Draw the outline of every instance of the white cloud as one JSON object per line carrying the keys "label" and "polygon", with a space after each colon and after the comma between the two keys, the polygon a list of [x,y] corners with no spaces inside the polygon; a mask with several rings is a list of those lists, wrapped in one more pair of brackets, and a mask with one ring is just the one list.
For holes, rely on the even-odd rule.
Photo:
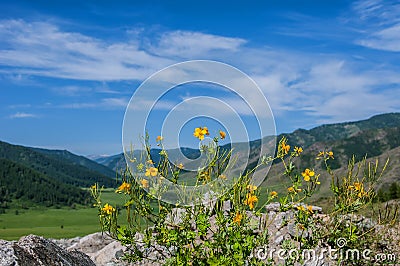
{"label": "white cloud", "polygon": [[185,58],[198,58],[199,56],[203,56],[214,51],[228,51],[233,52],[237,51],[242,45],[246,43],[246,40],[239,38],[233,38],[201,33],[200,32],[182,31],[177,31],[167,32],[162,35],[158,43],[154,46],[149,48],[151,51],[161,56],[171,56]]}
{"label": "white cloud", "polygon": [[1,20],[0,25],[0,34],[3,44],[0,48],[0,65],[18,68],[18,74],[24,74],[82,80],[143,80],[157,70],[176,62],[176,58],[195,56],[202,56],[211,51],[235,51],[246,41],[239,38],[232,38],[196,32],[184,31],[174,31],[163,33],[156,44],[147,44],[145,48],[140,46],[141,40],[147,37],[135,34],[131,36],[137,39],[132,39],[127,42],[116,42],[112,43],[75,32],[64,31],[57,26],[46,22],[27,22],[23,20]]}
{"label": "white cloud", "polygon": [[22,112],[17,112],[17,113],[11,115],[8,117],[12,119],[25,118],[37,118],[38,116],[34,114]]}
{"label": "white cloud", "polygon": [[8,108],[13,109],[29,108],[33,105],[29,104],[15,104],[13,105],[9,105]]}
{"label": "white cloud", "polygon": [[87,87],[72,85],[70,86],[55,87],[51,88],[51,90],[56,93],[65,96],[79,96],[85,93],[89,93],[93,90],[91,88]]}
{"label": "white cloud", "polygon": [[354,2],[353,9],[355,16],[350,21],[357,24],[363,34],[363,36],[356,40],[356,43],[363,46],[374,49],[395,52],[400,52],[400,3],[397,1],[367,0],[369,1],[363,1]]}
{"label": "white cloud", "polygon": [[371,22],[375,22],[377,26],[387,24],[395,23],[400,20],[400,17],[398,16],[400,9],[400,3],[395,0],[360,0],[353,3],[353,10],[356,14],[358,19],[364,21]]}
{"label": "white cloud", "polygon": [[54,106],[50,106],[53,108],[57,108],[76,109],[99,109],[97,108],[104,109],[123,109],[127,107],[129,99],[125,97],[120,97],[122,98],[103,98],[96,102],[88,102],[70,103]]}
{"label": "white cloud", "polygon": [[0,52],[0,65],[18,68],[18,73],[61,78],[92,80],[112,80],[135,79],[144,79],[156,69],[171,64],[172,60],[151,55],[140,49],[133,40],[131,43],[111,43],[78,33],[62,31],[59,27],[46,22],[26,22],[22,20],[2,20],[0,24],[0,37],[3,43]]}
{"label": "white cloud", "polygon": [[359,40],[358,42],[360,45],[375,49],[381,50],[385,50],[395,52],[400,52],[400,23],[395,25],[394,25],[373,33],[366,38]]}
{"label": "white cloud", "polygon": [[[353,60],[352,55],[338,54],[316,54],[265,47],[251,48],[244,39],[187,31],[173,31],[161,33],[157,38],[150,41],[143,31],[128,35],[131,39],[124,43],[94,38],[80,33],[63,31],[59,26],[44,22],[28,22],[21,20],[2,20],[0,24],[0,65],[7,67],[0,71],[14,74],[47,76],[55,78],[65,78],[79,80],[111,81],[130,80],[143,80],[156,71],[181,59],[206,58],[223,61],[239,67],[254,78],[261,88],[270,104],[275,115],[283,116],[290,112],[301,111],[313,117],[323,115],[327,122],[349,117],[356,119],[364,118],[374,113],[398,110],[400,98],[397,94],[400,82],[396,66],[391,65],[383,60],[379,65],[367,59]],[[394,15],[382,11],[379,1],[369,1],[367,6],[355,5],[354,9],[363,20],[379,19],[378,13],[384,18],[377,27],[366,29],[367,36],[361,40],[365,46],[380,46],[387,50],[395,50],[400,37],[400,24],[389,24]],[[51,107],[82,109],[94,108],[119,109],[127,107],[129,97],[107,97],[98,100],[65,104]],[[60,91],[69,95],[80,95],[85,89],[98,92],[102,89],[74,86],[61,87]],[[175,102],[164,100],[154,107],[164,110],[173,108]],[[227,103],[237,107],[241,113],[248,114],[248,109],[231,99],[225,99]],[[143,97],[133,108],[140,110],[140,107],[152,103]],[[249,95],[253,105],[262,106],[262,99]],[[186,73],[170,73],[167,78],[175,78]],[[392,89],[382,93],[381,88],[388,88]],[[105,86],[105,92],[115,93]],[[373,104],[366,103],[373,100]],[[372,42],[375,37],[376,43]]]}

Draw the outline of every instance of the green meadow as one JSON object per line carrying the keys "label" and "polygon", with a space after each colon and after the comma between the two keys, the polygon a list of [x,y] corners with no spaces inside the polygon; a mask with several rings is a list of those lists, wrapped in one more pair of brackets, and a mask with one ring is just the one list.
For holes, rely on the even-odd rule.
{"label": "green meadow", "polygon": [[[78,236],[83,236],[92,233],[100,231],[100,227],[97,214],[98,212],[97,208],[84,206],[78,206],[75,208],[69,208],[65,207],[57,209],[56,208],[34,207],[27,209],[23,209],[14,207],[6,210],[6,213],[0,215],[0,239],[11,240],[16,240],[23,236],[31,234],[39,235],[48,238],[70,238]],[[113,189],[103,190],[102,199],[103,203],[108,203],[114,206],[121,206],[124,195],[116,194]],[[123,216],[121,222],[123,223],[125,219]]]}

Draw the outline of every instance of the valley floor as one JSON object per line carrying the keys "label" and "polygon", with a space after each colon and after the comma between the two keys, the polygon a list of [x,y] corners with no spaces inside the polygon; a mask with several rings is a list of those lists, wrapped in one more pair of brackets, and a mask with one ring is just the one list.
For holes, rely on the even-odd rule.
{"label": "valley floor", "polygon": [[[98,217],[98,209],[89,207],[78,207],[74,209],[67,207],[63,207],[59,209],[40,207],[27,209],[15,208],[6,209],[6,213],[0,215],[0,239],[9,240],[17,240],[22,236],[33,234],[49,238],[59,239],[64,238],[69,238],[87,235],[101,230]],[[114,206],[123,204],[122,195],[114,193],[115,189],[108,189],[104,191],[102,196],[104,203],[108,203]]]}

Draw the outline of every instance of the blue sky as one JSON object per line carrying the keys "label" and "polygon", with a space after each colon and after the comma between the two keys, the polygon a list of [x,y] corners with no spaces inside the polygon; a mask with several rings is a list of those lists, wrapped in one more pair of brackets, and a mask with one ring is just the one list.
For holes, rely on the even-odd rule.
{"label": "blue sky", "polygon": [[292,131],[298,128],[310,128],[321,124],[364,119],[379,113],[400,112],[400,3],[393,1],[263,1],[237,3],[233,1],[203,1],[190,4],[186,1],[79,1],[0,1],[0,140],[23,145],[51,148],[66,149],[79,154],[115,154],[122,150],[121,141],[122,123],[125,109],[135,89],[150,75],[169,65],[187,60],[202,59],[216,60],[233,65],[249,75],[255,80],[268,100],[275,118],[278,133]]}

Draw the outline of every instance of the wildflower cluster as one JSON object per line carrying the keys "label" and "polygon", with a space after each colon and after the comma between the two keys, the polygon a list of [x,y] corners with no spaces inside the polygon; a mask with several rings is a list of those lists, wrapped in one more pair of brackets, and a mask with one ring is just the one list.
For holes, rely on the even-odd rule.
{"label": "wildflower cluster", "polygon": [[[362,178],[354,170],[356,163],[354,157],[350,162],[346,174],[339,174],[330,170],[329,161],[334,159],[333,151],[321,151],[315,157],[324,161],[327,175],[321,175],[319,168],[297,166],[304,152],[303,148],[298,146],[291,147],[285,136],[278,142],[276,155],[263,156],[260,164],[238,176],[231,176],[224,172],[232,153],[219,150],[218,141],[227,138],[224,131],[217,131],[217,136],[213,138],[215,146],[205,146],[202,152],[206,153],[207,165],[199,168],[194,181],[195,186],[208,184],[212,181],[225,182],[235,180],[233,187],[214,202],[198,202],[192,206],[182,206],[166,203],[161,200],[165,178],[177,184],[185,173],[184,166],[181,162],[170,163],[167,151],[163,147],[163,137],[157,136],[156,142],[161,148],[159,161],[155,162],[150,158],[150,146],[146,135],[143,159],[130,158],[130,161],[137,173],[127,170],[122,173],[122,182],[115,192],[125,197],[124,207],[128,224],[119,223],[118,210],[112,206],[101,202],[101,191],[97,184],[90,188],[98,208],[102,230],[128,247],[125,258],[130,261],[139,261],[147,258],[147,253],[137,247],[142,246],[148,248],[157,246],[169,251],[159,253],[159,260],[166,265],[254,265],[265,265],[266,261],[261,261],[252,254],[256,248],[268,244],[269,238],[267,224],[255,224],[262,220],[264,206],[273,201],[279,202],[280,210],[284,212],[289,210],[293,212],[292,222],[300,233],[284,244],[298,245],[300,250],[311,248],[322,241],[333,241],[341,236],[349,240],[349,248],[353,248],[362,243],[368,243],[368,233],[343,221],[345,215],[355,213],[368,205],[374,197],[374,185],[379,176],[376,168],[366,163]],[[259,167],[276,161],[281,163],[283,170],[282,180],[283,188],[272,188],[254,184],[251,175]],[[334,208],[325,221],[318,218],[317,209],[309,202],[315,192],[320,189],[321,182],[330,182],[330,189],[333,194]],[[199,127],[194,130],[193,136],[201,141],[210,134],[207,127]],[[285,265],[301,264],[301,260],[286,260]],[[143,233],[143,242],[138,245],[137,232]],[[301,232],[314,232],[305,234]]]}
{"label": "wildflower cluster", "polygon": [[244,202],[245,205],[249,206],[249,209],[252,210],[254,209],[256,202],[258,202],[258,198],[255,194],[256,189],[257,191],[257,186],[252,185],[248,185],[247,187],[248,193],[246,194],[246,198]]}

